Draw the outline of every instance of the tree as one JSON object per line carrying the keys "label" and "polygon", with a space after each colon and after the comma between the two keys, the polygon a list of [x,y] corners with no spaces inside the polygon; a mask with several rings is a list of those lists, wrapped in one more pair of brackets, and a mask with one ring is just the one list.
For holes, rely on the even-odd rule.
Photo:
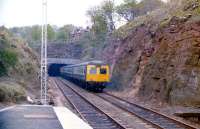
{"label": "tree", "polygon": [[37,41],[41,40],[41,27],[37,25],[36,25],[32,27],[31,30],[31,36],[33,41]]}
{"label": "tree", "polygon": [[100,6],[98,6],[91,8],[87,11],[87,15],[90,17],[92,24],[92,30],[97,34],[107,34],[109,32],[113,32],[111,31],[115,30],[115,5],[113,0],[107,0],[103,2],[102,3]]}
{"label": "tree", "polygon": [[[33,26],[30,28],[31,32],[32,41],[40,41],[41,39],[41,31],[42,31],[41,27],[42,26],[36,25],[34,26]],[[52,26],[48,24],[47,27],[47,36],[48,40],[50,40],[51,41],[55,39],[55,35],[56,35],[54,28]]]}
{"label": "tree", "polygon": [[115,6],[113,0],[106,0],[108,1],[104,1],[101,6],[102,11],[104,16],[105,16],[107,22],[108,30],[110,32],[112,32],[115,28],[115,24],[114,20]]}
{"label": "tree", "polygon": [[0,57],[1,61],[0,61],[6,68],[12,66],[14,66],[16,64],[17,60],[17,54],[11,51],[12,50],[8,50],[4,49],[6,50],[1,50],[0,53]]}
{"label": "tree", "polygon": [[143,15],[147,13],[148,12],[150,12],[160,7],[164,4],[161,0],[143,0],[139,3],[138,3],[137,7],[138,9],[138,13],[137,11],[138,15]]}
{"label": "tree", "polygon": [[57,33],[56,38],[58,40],[70,40],[71,36],[71,34],[75,29],[76,27],[70,24],[71,25],[66,25],[60,28]]}
{"label": "tree", "polygon": [[163,2],[160,0],[142,0],[138,4],[136,0],[124,0],[124,2],[120,5],[116,7],[117,12],[119,16],[123,17],[125,20],[130,21],[134,20],[134,18],[138,16],[145,15],[145,14],[158,8],[162,6],[160,5],[163,5]]}
{"label": "tree", "polygon": [[52,26],[48,24],[47,27],[47,34],[48,40],[52,41],[53,39],[54,41],[56,34],[55,36],[55,32]]}
{"label": "tree", "polygon": [[90,8],[87,12],[87,14],[90,18],[92,23],[92,30],[96,35],[103,34],[107,33],[108,28],[107,27],[107,23],[105,15],[104,16],[102,10],[98,7],[92,7],[94,8]]}
{"label": "tree", "polygon": [[124,19],[128,21],[132,21],[137,15],[136,12],[136,8],[137,4],[136,0],[124,0],[124,2],[118,6],[116,7],[116,11],[119,15],[120,16],[124,18]]}

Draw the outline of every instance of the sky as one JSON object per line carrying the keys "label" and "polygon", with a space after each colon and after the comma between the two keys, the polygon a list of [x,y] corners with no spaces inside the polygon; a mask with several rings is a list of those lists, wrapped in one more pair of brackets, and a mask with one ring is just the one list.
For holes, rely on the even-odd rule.
{"label": "sky", "polygon": [[[48,23],[53,25],[62,26],[66,24],[73,24],[77,26],[81,26],[85,27],[85,26],[89,25],[90,21],[88,17],[86,16],[86,12],[90,7],[95,6],[99,4],[105,0],[48,0]],[[0,26],[3,25],[7,27],[22,26],[27,26],[37,24],[41,24],[42,14],[42,0],[0,0]],[[123,0],[116,0],[118,3]]]}
{"label": "sky", "polygon": [[[90,24],[90,19],[86,16],[86,12],[90,7],[98,5],[105,0],[48,0],[48,24],[54,25],[61,26],[68,24],[73,24],[77,26],[80,26],[85,27]],[[42,0],[0,0],[0,26],[4,25],[4,26],[8,27],[21,26],[28,26],[42,23]],[[120,3],[124,0],[114,0],[118,4]]]}

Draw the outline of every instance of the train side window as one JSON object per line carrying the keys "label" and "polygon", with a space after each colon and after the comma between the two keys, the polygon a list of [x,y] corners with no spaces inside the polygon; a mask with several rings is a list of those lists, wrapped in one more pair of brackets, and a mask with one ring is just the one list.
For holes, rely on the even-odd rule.
{"label": "train side window", "polygon": [[100,74],[107,74],[107,70],[105,68],[101,68],[100,70]]}
{"label": "train side window", "polygon": [[96,74],[97,72],[96,68],[91,68],[90,70],[90,74]]}

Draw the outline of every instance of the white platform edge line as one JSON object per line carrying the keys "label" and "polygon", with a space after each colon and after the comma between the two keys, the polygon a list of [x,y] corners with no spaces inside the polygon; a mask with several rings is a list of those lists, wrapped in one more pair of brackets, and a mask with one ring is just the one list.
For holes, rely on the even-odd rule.
{"label": "white platform edge line", "polygon": [[[64,107],[53,107],[57,117],[60,122],[61,126],[62,124],[63,129],[94,129],[91,126],[86,123],[81,119],[73,113],[68,109]],[[75,121],[73,119],[77,119]],[[79,127],[76,126],[79,125]],[[75,123],[73,122],[75,122],[77,123]],[[80,122],[78,123],[76,122]]]}
{"label": "white platform edge line", "polygon": [[52,107],[54,106],[48,105],[19,105],[17,106],[28,107]]}
{"label": "white platform edge line", "polygon": [[11,107],[4,108],[0,110],[0,112],[6,111],[12,109],[16,107],[17,106],[9,106]]}

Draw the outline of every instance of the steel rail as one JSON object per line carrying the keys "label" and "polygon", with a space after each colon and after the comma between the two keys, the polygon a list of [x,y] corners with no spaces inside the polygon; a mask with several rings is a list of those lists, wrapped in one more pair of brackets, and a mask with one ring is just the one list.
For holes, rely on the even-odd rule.
{"label": "steel rail", "polygon": [[135,108],[136,107],[143,110],[144,112],[147,111],[148,113],[155,114],[162,117],[163,118],[171,122],[175,123],[179,126],[180,126],[185,129],[198,129],[198,128],[188,124],[175,119],[161,113],[157,112],[153,110],[140,105],[135,103],[133,103],[118,97],[106,92],[103,93],[103,94],[99,94],[98,96],[109,102],[118,107],[131,113],[132,113],[142,119],[160,128],[164,129],[168,128],[161,127],[161,125],[154,123],[148,119],[142,116],[143,115],[138,115],[138,113],[125,109],[125,106],[123,105],[119,102],[118,104],[116,103],[114,103],[113,99],[111,100],[109,100],[109,98],[103,95],[104,94],[106,95],[112,97],[116,100],[123,102],[124,104],[128,104],[132,106],[132,108]]}
{"label": "steel rail", "polygon": [[116,128],[122,129],[126,129],[126,127],[125,127],[116,121],[110,116],[103,111],[101,110],[93,104],[87,100],[84,96],[79,93],[71,87],[69,86],[61,80],[59,78],[59,83],[60,82],[63,84],[58,84],[58,82],[57,82],[58,80],[55,80],[57,84],[57,85],[60,89],[66,98],[66,99],[70,101],[70,102],[79,114],[81,117],[82,118],[89,123],[91,122],[87,120],[85,116],[85,114],[88,114],[84,112],[84,115],[80,110],[82,109],[80,109],[74,104],[73,103],[68,97],[67,99],[66,92],[60,87],[63,87],[59,85],[63,85],[71,90],[77,95],[84,101],[90,105],[98,112],[101,114],[105,115],[106,117],[110,119],[111,122],[112,120],[113,124],[114,124],[118,127]]}

